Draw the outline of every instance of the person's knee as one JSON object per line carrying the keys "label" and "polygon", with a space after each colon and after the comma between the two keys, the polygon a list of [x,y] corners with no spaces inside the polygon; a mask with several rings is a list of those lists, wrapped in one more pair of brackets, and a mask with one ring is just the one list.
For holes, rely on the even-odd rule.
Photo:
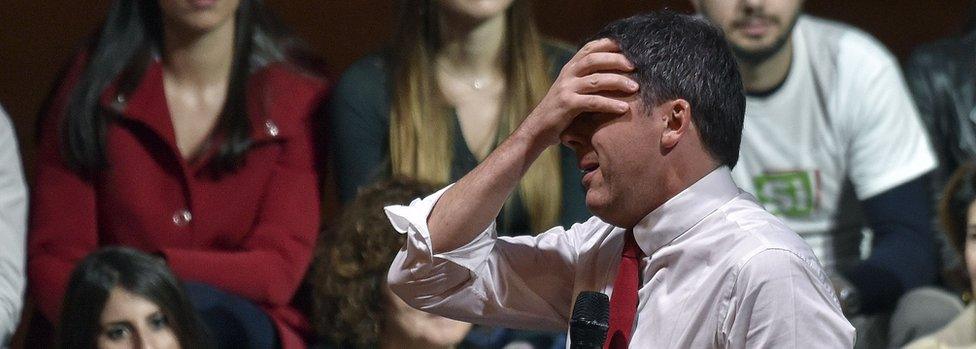
{"label": "person's knee", "polygon": [[212,336],[218,343],[218,347],[237,348],[274,348],[277,341],[277,333],[271,320],[257,305],[239,296],[226,292],[208,284],[196,282],[185,282],[183,287],[191,303],[207,326]]}
{"label": "person's knee", "polygon": [[963,310],[964,306],[960,300],[944,290],[932,287],[921,287],[909,291],[900,298],[892,314],[890,321],[889,344],[894,347],[899,347],[919,337],[935,332],[945,326]]}

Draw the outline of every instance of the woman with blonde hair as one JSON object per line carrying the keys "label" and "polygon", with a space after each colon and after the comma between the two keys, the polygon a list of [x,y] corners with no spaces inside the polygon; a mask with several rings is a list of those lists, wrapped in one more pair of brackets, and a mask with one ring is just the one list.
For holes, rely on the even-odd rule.
{"label": "woman with blonde hair", "polygon": [[[394,44],[385,51],[362,58],[346,71],[337,87],[331,104],[340,196],[341,202],[351,201],[360,187],[387,176],[402,176],[445,185],[474,168],[498,143],[512,132],[546,92],[553,78],[573,53],[568,49],[541,38],[533,23],[530,2],[526,0],[471,1],[457,0],[402,0]],[[574,154],[567,149],[553,146],[533,165],[498,219],[499,233],[509,235],[536,233],[555,224],[569,225],[589,217]]]}

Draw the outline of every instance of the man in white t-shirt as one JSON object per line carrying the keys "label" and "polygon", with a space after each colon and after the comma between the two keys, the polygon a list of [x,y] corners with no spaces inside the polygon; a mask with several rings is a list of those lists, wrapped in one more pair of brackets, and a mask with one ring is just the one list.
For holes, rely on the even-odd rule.
{"label": "man in white t-shirt", "polygon": [[[939,329],[941,318],[929,324],[919,323],[927,314],[909,314],[908,318],[897,316],[901,297],[942,300],[942,294],[932,290],[912,291],[935,282],[937,275],[937,256],[930,224],[932,216],[926,176],[937,164],[895,59],[881,44],[865,33],[847,25],[801,14],[802,0],[733,1],[722,0],[692,0],[698,11],[722,29],[733,48],[747,94],[747,102],[740,160],[732,175],[739,187],[754,194],[766,208],[777,215],[806,240],[830,273],[845,311],[859,331],[859,348],[889,341],[891,345],[905,344],[904,332]],[[947,304],[950,314],[955,304],[935,301],[930,309],[941,312],[940,304]],[[892,313],[890,339],[885,338],[887,319]],[[871,232],[865,241],[865,227]]]}

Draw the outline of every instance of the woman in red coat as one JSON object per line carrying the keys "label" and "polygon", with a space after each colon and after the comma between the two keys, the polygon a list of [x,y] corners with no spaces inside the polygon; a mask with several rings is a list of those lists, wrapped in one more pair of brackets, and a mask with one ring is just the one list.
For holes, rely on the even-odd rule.
{"label": "woman in red coat", "polygon": [[214,338],[224,346],[301,348],[309,326],[304,316],[289,304],[309,264],[319,224],[319,202],[311,122],[327,90],[325,82],[289,60],[293,40],[271,21],[260,0],[116,0],[96,41],[76,58],[43,115],[33,194],[29,241],[29,279],[30,293],[47,319],[57,319],[68,276],[77,261],[90,252],[107,245],[126,245],[160,256],[186,285],[188,294]]}

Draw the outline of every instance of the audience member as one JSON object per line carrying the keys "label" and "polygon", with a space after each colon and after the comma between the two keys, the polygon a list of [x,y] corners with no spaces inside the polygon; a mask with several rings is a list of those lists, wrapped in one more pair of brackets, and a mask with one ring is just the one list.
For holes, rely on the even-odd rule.
{"label": "audience member", "polygon": [[[949,180],[939,204],[939,219],[948,239],[955,251],[964,257],[969,283],[968,291],[971,295],[976,288],[976,253],[976,164],[963,162]],[[939,348],[969,348],[976,347],[976,303],[972,302],[953,321],[936,333],[926,336],[911,343],[905,348],[914,349]]]}
{"label": "audience member", "polygon": [[5,111],[0,106],[0,247],[0,297],[0,348],[6,348],[20,320],[25,288],[25,250],[27,203],[27,191],[22,169],[15,130]]}
{"label": "audience member", "polygon": [[[503,139],[509,135],[542,97],[555,76],[572,54],[568,49],[541,38],[534,25],[529,0],[477,2],[458,0],[402,0],[394,45],[383,52],[362,58],[345,72],[332,99],[330,116],[334,122],[336,157],[341,202],[354,199],[358,188],[384,177],[403,176],[441,184],[456,180],[472,169]],[[569,225],[588,218],[572,151],[563,147],[552,147],[530,170],[498,219],[501,235],[515,235],[539,232],[555,224]]]}
{"label": "audience member", "polygon": [[[440,184],[456,180],[475,167],[503,139],[519,126],[523,118],[542,97],[559,70],[573,54],[569,49],[541,37],[535,26],[529,0],[511,0],[474,2],[465,0],[400,0],[399,20],[392,46],[381,52],[364,57],[350,67],[340,80],[331,103],[340,202],[353,200],[359,187],[389,176],[402,176]],[[516,235],[538,233],[555,224],[568,226],[589,216],[579,184],[581,176],[571,151],[565,147],[553,146],[533,165],[497,219],[500,235]],[[479,328],[473,330],[467,341],[476,347],[493,348],[512,341],[528,340],[538,347],[548,347],[558,336]]]}
{"label": "audience member", "polygon": [[69,272],[80,258],[104,245],[125,245],[162,257],[180,279],[193,282],[186,291],[219,347],[302,348],[310,327],[303,313],[289,304],[309,266],[319,225],[319,209],[311,121],[327,90],[324,82],[291,58],[301,47],[271,16],[261,0],[220,0],[200,4],[174,0],[145,1],[116,0],[96,38],[74,60],[42,116],[28,244],[30,292],[46,319],[57,319]]}
{"label": "audience member", "polygon": [[130,248],[120,247],[106,247],[94,252],[78,263],[71,275],[65,295],[58,345],[63,349],[92,348],[104,349],[111,348],[207,348],[208,340],[202,326],[178,281],[167,267],[164,261]]}
{"label": "audience member", "polygon": [[[940,163],[933,174],[931,183],[934,193],[942,193],[948,179],[960,165],[976,156],[976,126],[972,118],[972,112],[976,107],[976,68],[972,63],[976,60],[976,29],[971,22],[969,31],[961,36],[946,39],[924,45],[915,50],[907,62],[905,72],[908,83],[936,154]],[[958,289],[965,289],[969,286],[965,280],[965,269],[960,256],[956,254],[950,243],[942,241],[943,270],[946,284]]]}
{"label": "audience member", "polygon": [[[698,11],[722,29],[735,54],[747,95],[747,103],[740,162],[733,172],[737,185],[757,196],[760,202],[806,240],[829,271],[846,314],[858,329],[858,348],[905,344],[911,334],[941,327],[953,315],[897,312],[898,301],[916,289],[910,300],[940,303],[947,298],[933,288],[918,289],[933,284],[937,276],[937,255],[931,227],[931,209],[927,174],[937,165],[896,61],[883,46],[868,35],[847,25],[802,14],[803,0],[735,1],[716,0],[692,0]],[[866,225],[872,231],[862,260],[863,231]],[[905,333],[888,332],[889,318],[891,328],[905,328]]]}
{"label": "audience member", "polygon": [[[549,92],[518,129],[479,166],[451,186],[407,206],[386,207],[392,225],[408,238],[387,275],[390,288],[410,305],[459,320],[524,328],[557,329],[568,326],[573,300],[581,290],[609,293],[609,327],[604,348],[773,348],[799,346],[834,348],[848,347],[854,344],[854,330],[843,316],[827,275],[806,243],[734,184],[730,170],[737,162],[745,106],[741,78],[720,30],[698,17],[665,12],[635,16],[610,23],[565,65]],[[493,220],[531,163],[549,146],[561,142],[576,151],[586,190],[586,204],[597,216],[568,229],[556,227],[536,236],[498,237]]]}
{"label": "audience member", "polygon": [[413,180],[393,179],[376,183],[363,188],[355,199],[345,209],[335,231],[327,236],[327,240],[319,243],[316,262],[313,266],[315,311],[313,321],[320,336],[337,347],[364,348],[450,348],[460,343],[470,328],[470,324],[444,318],[411,308],[391,293],[385,279],[390,264],[406,238],[394,232],[388,224],[383,206],[408,203],[411,199],[432,193],[437,188]]}

